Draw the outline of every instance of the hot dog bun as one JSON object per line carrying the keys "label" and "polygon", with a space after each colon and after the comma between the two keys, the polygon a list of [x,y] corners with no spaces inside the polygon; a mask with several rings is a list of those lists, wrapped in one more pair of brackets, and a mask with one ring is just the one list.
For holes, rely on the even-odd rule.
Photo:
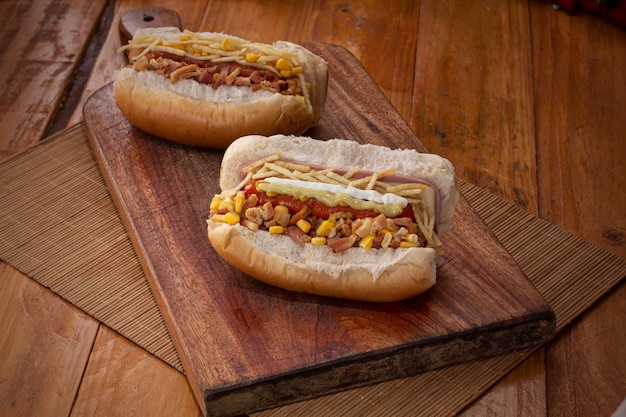
{"label": "hot dog bun", "polygon": [[[194,79],[180,79],[175,82],[152,71],[138,71],[129,66],[119,71],[114,82],[114,95],[117,106],[133,125],[155,136],[189,145],[210,147],[224,149],[235,139],[241,136],[253,134],[270,135],[278,133],[289,134],[301,134],[315,124],[321,116],[325,101],[328,79],[327,63],[323,59],[301,46],[290,42],[279,41],[271,45],[255,43],[227,35],[206,32],[192,35],[207,37],[216,36],[220,39],[227,38],[238,45],[252,45],[259,50],[284,53],[292,64],[302,68],[304,77],[308,85],[306,101],[302,96],[289,95],[261,90],[253,92],[249,86],[220,85],[216,90],[210,85],[200,83]],[[177,39],[192,32],[181,32],[176,28],[152,28],[137,31],[133,39]]]}
{"label": "hot dog bun", "polygon": [[[208,238],[219,255],[237,269],[265,283],[293,291],[357,300],[383,302],[403,300],[421,294],[436,283],[436,250],[427,247],[365,250],[356,246],[336,254],[326,246],[296,243],[289,236],[251,230],[241,225],[231,225],[208,220]],[[456,204],[460,197],[456,184],[453,166],[449,161],[437,155],[417,153],[413,150],[396,150],[374,145],[362,145],[352,141],[338,139],[322,141],[304,137],[277,135],[266,137],[253,135],[237,139],[226,151],[221,165],[220,186],[223,191],[235,187],[244,178],[240,170],[251,162],[277,153],[286,159],[333,167],[359,167],[365,170],[378,171],[394,166],[398,174],[425,179],[437,187],[440,195],[439,236],[448,231]]]}

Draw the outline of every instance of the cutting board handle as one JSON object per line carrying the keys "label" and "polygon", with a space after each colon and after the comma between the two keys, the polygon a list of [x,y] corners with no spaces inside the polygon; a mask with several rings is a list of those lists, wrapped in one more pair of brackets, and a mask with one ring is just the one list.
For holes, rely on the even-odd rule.
{"label": "cutting board handle", "polygon": [[176,11],[167,8],[156,6],[146,6],[148,7],[137,8],[125,13],[121,18],[119,24],[119,32],[122,45],[127,44],[137,29],[152,27],[163,27],[167,26],[176,27],[182,30],[180,17]]}

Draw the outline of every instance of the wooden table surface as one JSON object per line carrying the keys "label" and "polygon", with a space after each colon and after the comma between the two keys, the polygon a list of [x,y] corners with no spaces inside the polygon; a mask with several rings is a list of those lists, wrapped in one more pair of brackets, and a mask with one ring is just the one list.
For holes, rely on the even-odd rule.
{"label": "wooden table surface", "polygon": [[[626,258],[626,30],[598,16],[585,12],[570,14],[554,9],[550,1],[464,1],[460,0],[279,2],[241,1],[162,1],[157,4],[177,10],[186,29],[221,31],[268,43],[280,39],[331,43],[345,47],[357,57],[427,148],[452,160],[459,176],[621,257]],[[200,412],[184,376],[8,265],[0,262],[0,416],[138,415],[163,416],[197,416]],[[81,121],[83,101],[98,88],[111,81],[124,59],[115,51],[119,45],[118,22],[124,12],[158,2],[134,0],[31,0],[20,2],[0,2],[0,80],[0,161],[31,147],[49,135]],[[626,397],[626,285],[624,281],[461,413],[465,416],[610,416]]]}

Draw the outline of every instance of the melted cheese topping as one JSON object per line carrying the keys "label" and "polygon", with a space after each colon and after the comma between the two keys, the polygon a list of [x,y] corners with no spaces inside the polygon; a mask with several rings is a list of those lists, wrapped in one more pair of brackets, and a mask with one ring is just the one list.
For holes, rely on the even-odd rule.
{"label": "melted cheese topping", "polygon": [[258,182],[257,187],[258,191],[289,195],[299,198],[314,198],[329,206],[347,205],[357,210],[373,210],[391,218],[398,216],[408,204],[407,199],[397,195],[389,193],[382,194],[374,190],[363,190],[351,186],[345,187],[340,185],[289,179],[283,178],[271,177]]}

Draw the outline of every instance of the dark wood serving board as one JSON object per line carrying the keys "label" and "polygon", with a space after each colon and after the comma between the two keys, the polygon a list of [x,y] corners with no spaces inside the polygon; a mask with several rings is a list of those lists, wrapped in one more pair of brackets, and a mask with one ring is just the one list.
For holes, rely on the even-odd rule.
{"label": "dark wood serving board", "polygon": [[[538,345],[554,337],[555,315],[509,255],[464,198],[459,203],[451,231],[444,236],[445,254],[438,261],[437,285],[425,294],[403,302],[378,304],[340,300],[290,292],[266,285],[244,275],[222,261],[207,241],[205,220],[212,195],[216,192],[222,151],[189,147],[154,138],[134,128],[115,107],[111,84],[94,93],[84,106],[84,121],[96,158],[133,243],[176,346],[191,385],[206,415],[234,415],[276,406],[366,384],[406,376],[451,364]],[[329,62],[330,77],[328,99],[322,120],[306,134],[322,140],[336,137],[369,143],[426,150],[351,52],[340,47],[322,44],[306,45]]]}

